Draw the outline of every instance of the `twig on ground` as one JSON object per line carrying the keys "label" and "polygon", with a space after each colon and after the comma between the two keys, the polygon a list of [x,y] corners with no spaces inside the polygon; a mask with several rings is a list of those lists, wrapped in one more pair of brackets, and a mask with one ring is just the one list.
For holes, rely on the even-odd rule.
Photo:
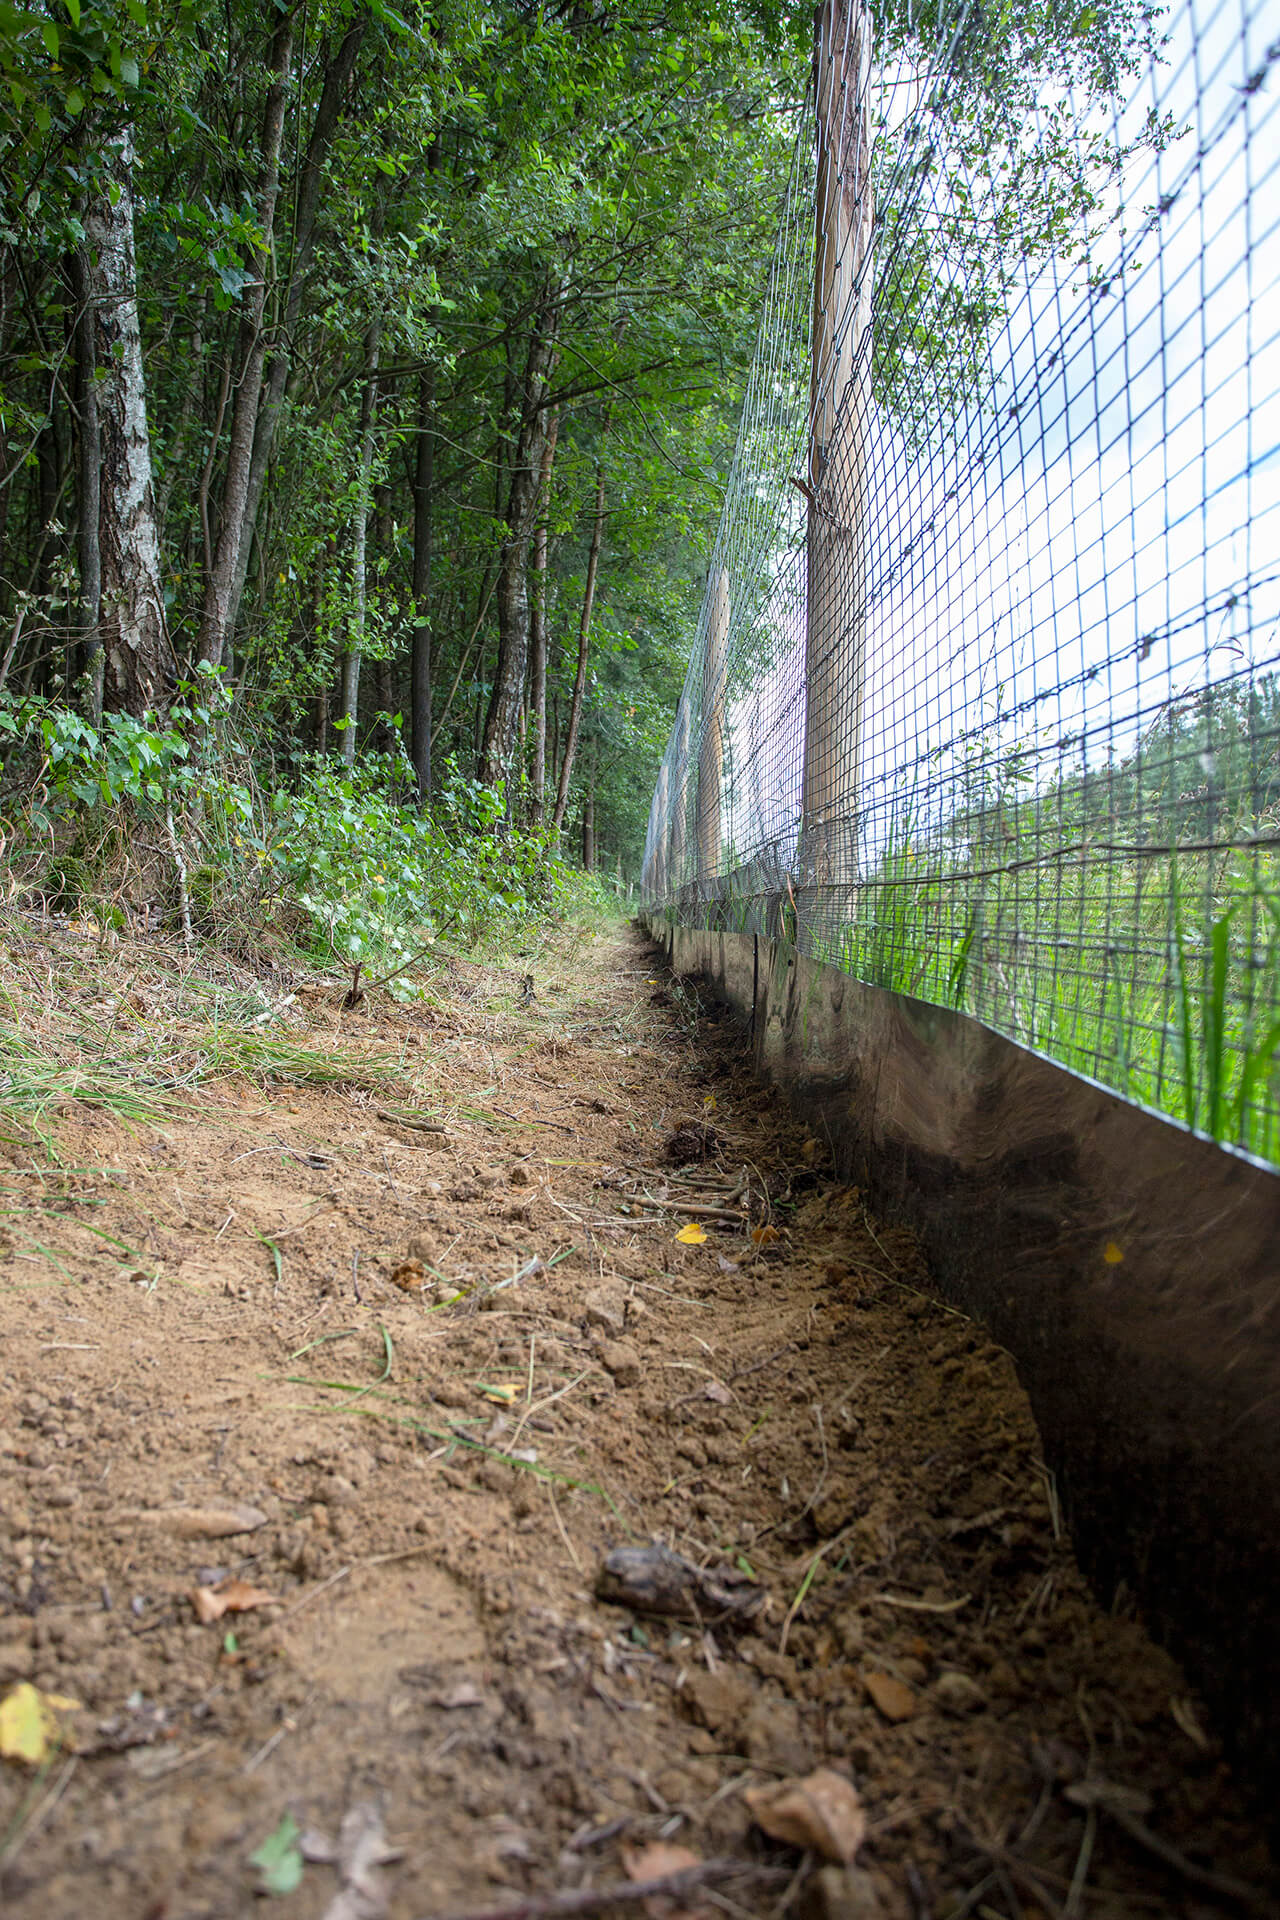
{"label": "twig on ground", "polygon": [[660,1896],[677,1899],[717,1881],[744,1876],[761,1883],[780,1884],[790,1879],[788,1870],[754,1865],[748,1861],[723,1858],[710,1860],[678,1872],[647,1880],[611,1884],[607,1886],[569,1890],[543,1896],[535,1895],[517,1903],[440,1917],[440,1920],[559,1920],[559,1916],[568,1916],[601,1913],[616,1905],[641,1903]]}

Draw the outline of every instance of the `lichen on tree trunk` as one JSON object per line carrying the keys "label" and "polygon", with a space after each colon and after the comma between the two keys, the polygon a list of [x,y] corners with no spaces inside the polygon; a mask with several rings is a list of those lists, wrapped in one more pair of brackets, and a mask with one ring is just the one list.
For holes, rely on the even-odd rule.
{"label": "lichen on tree trunk", "polygon": [[100,628],[103,652],[103,706],[136,714],[167,706],[176,674],[164,610],[136,286],[133,183],[134,150],[131,130],[125,128],[103,150],[104,177],[86,209],[101,461],[99,502]]}

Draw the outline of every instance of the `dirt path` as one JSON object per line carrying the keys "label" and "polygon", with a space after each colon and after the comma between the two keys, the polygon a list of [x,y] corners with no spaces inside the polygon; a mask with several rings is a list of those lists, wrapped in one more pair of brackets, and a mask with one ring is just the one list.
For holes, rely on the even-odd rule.
{"label": "dirt path", "polygon": [[[536,958],[532,1001],[514,977],[459,964],[431,1007],[341,1010],[341,989],[299,990],[309,1039],[401,1062],[390,1091],[223,1082],[156,1126],[66,1103],[56,1126],[61,1172],[16,1139],[7,1151],[10,1243],[0,1276],[0,1695],[21,1681],[78,1700],[73,1742],[40,1770],[0,1763],[0,1906],[16,1920],[170,1920],[268,1911],[281,1920],[419,1920],[612,1883],[662,1865],[655,1841],[741,1862],[745,1872],[682,1906],[706,1914],[1105,1916],[1241,1912],[1214,1875],[1263,1884],[1267,1864],[1178,1671],[1129,1619],[1099,1613],[1077,1575],[1009,1361],[969,1321],[928,1302],[910,1243],[866,1218],[856,1193],[832,1185],[822,1151],[740,1073],[741,1037],[657,979],[638,935],[564,941]],[[869,1826],[855,1873],[827,1870],[753,1828],[744,1792],[824,1764],[858,1786]],[[738,1585],[726,1605],[768,1594],[753,1620],[654,1618],[596,1596],[597,1573],[611,1549],[656,1540]],[[192,1600],[234,1579],[277,1601],[202,1625]],[[668,1136],[689,1123],[717,1136],[706,1164],[670,1165]],[[211,1537],[209,1509],[255,1508],[253,1531]],[[319,1859],[347,1817],[347,1870]],[[398,1859],[370,1871],[380,1832],[373,1808]]]}

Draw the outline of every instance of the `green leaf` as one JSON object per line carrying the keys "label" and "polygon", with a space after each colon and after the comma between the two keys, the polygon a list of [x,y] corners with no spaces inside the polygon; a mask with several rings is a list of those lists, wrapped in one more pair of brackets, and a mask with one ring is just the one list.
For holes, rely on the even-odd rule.
{"label": "green leaf", "polygon": [[60,38],[57,27],[51,22],[43,22],[41,26],[41,36],[51,59],[56,62],[59,58]]}
{"label": "green leaf", "polygon": [[295,1890],[301,1881],[303,1869],[302,1855],[298,1843],[300,1830],[291,1814],[286,1813],[279,1825],[250,1857],[250,1864],[258,1868],[260,1876],[260,1891],[270,1895],[285,1895]]}

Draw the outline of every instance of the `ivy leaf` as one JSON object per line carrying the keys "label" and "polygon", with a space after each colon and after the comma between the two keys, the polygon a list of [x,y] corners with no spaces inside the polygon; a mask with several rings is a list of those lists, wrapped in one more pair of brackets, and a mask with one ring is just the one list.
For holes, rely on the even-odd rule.
{"label": "ivy leaf", "polygon": [[303,1861],[299,1844],[300,1831],[291,1814],[286,1813],[276,1829],[250,1857],[250,1864],[258,1869],[260,1877],[260,1891],[269,1895],[286,1895],[296,1889],[302,1879]]}

